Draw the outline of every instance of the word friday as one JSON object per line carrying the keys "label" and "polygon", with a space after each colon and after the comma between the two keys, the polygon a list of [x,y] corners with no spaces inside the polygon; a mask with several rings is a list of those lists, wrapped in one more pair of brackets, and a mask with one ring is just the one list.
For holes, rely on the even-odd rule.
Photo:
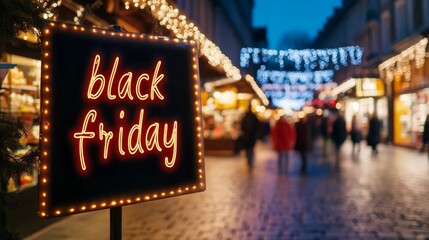
{"label": "word friday", "polygon": [[[98,143],[98,147],[102,150],[104,160],[108,159],[112,147],[121,156],[135,156],[137,153],[142,155],[147,151],[163,154],[165,167],[171,168],[175,165],[177,154],[178,121],[169,119],[164,121],[148,121],[149,123],[145,125],[145,110],[140,108],[137,120],[134,124],[122,124],[126,119],[131,119],[124,110],[119,110],[119,127],[107,130],[102,118],[96,109],[89,109],[86,113],[80,126],[78,131],[73,133],[73,138],[78,142],[79,160],[79,168],[85,172],[87,169],[86,149],[89,143]],[[159,86],[164,78],[164,74],[160,73],[162,62],[158,61],[151,77],[149,73],[143,73],[139,75],[137,79],[133,79],[133,72],[125,72],[117,81],[115,76],[120,60],[117,56],[110,72],[110,77],[108,82],[103,74],[98,72],[101,58],[100,55],[96,55],[92,65],[92,72],[87,91],[86,98],[90,101],[100,100],[105,101],[137,100],[164,101],[165,98]],[[147,82],[149,87],[143,95],[142,91],[142,84],[143,80]]]}

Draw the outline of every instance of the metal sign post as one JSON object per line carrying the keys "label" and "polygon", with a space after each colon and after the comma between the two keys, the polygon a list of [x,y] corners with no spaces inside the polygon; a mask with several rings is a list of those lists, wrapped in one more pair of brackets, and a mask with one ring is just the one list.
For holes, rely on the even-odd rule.
{"label": "metal sign post", "polygon": [[110,240],[121,240],[122,238],[122,207],[120,206],[118,207],[116,207],[110,208]]}

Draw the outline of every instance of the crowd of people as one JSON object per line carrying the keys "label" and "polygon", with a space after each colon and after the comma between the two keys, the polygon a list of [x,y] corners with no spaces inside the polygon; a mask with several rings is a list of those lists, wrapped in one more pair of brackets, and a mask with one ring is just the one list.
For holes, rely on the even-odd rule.
{"label": "crowd of people", "polygon": [[[308,153],[311,152],[316,141],[321,137],[323,142],[322,147],[323,155],[326,156],[328,151],[328,143],[331,141],[335,151],[335,162],[338,167],[341,160],[341,148],[349,135],[352,143],[352,155],[359,154],[361,147],[361,143],[364,139],[374,155],[378,153],[377,146],[381,140],[381,132],[382,124],[375,114],[371,115],[368,121],[367,130],[364,134],[361,120],[357,116],[353,116],[349,129],[347,128],[346,121],[339,111],[334,110],[325,112],[321,117],[314,114],[300,116],[296,120],[289,116],[283,115],[273,122],[268,132],[271,139],[272,146],[278,155],[278,169],[279,173],[283,172],[288,165],[289,157],[291,151],[296,151],[299,155],[301,159],[301,173],[307,172]],[[242,136],[241,134],[242,147],[245,151],[248,165],[252,169],[254,160],[254,149],[257,139],[261,136],[260,131],[263,125],[249,108],[242,120],[241,124]],[[429,132],[429,117],[427,123]],[[429,139],[425,142],[429,143]]]}

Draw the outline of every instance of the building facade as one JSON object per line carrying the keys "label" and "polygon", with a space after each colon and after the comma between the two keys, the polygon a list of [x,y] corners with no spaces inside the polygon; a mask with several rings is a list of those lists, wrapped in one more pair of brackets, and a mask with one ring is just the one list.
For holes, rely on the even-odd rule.
{"label": "building facade", "polygon": [[336,10],[333,16],[329,19],[316,39],[316,47],[332,47],[347,44],[356,44],[364,47],[364,58],[362,64],[355,68],[350,67],[335,76],[335,81],[340,85],[351,79],[364,79],[369,78],[382,79],[384,87],[384,95],[359,97],[356,94],[357,82],[350,84],[351,89],[345,88],[342,94],[345,104],[345,112],[349,119],[353,115],[361,115],[364,119],[371,114],[377,114],[383,122],[385,139],[399,145],[418,147],[421,143],[421,135],[423,128],[423,123],[428,113],[428,72],[428,67],[426,54],[427,38],[427,31],[429,27],[429,0],[396,0],[392,1],[386,0],[344,0],[342,8]]}

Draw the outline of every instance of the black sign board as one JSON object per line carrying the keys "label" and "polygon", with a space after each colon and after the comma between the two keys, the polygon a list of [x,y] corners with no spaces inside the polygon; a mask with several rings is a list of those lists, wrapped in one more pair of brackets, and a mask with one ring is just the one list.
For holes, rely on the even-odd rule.
{"label": "black sign board", "polygon": [[202,123],[198,65],[197,45],[192,41],[99,29],[49,22],[43,27],[41,102],[41,157],[39,180],[39,217],[58,216],[114,207],[201,191],[205,190],[204,160],[202,134]]}

